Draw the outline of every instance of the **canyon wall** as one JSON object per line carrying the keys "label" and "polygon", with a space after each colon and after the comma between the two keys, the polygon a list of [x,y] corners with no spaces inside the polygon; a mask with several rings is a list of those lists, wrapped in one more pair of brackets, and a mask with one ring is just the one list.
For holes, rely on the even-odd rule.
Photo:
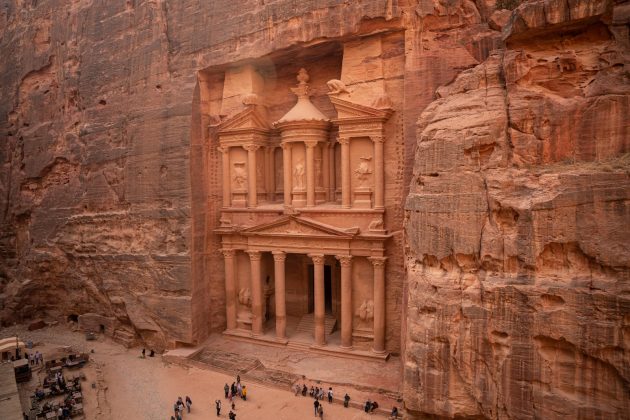
{"label": "canyon wall", "polygon": [[530,1],[516,8],[503,32],[505,48],[493,52],[485,62],[460,74],[453,82],[436,90],[437,100],[426,108],[417,122],[418,140],[413,179],[406,206],[408,300],[404,399],[412,418],[427,413],[448,417],[622,419],[630,413],[630,206],[630,84],[628,30],[630,4],[610,1]]}
{"label": "canyon wall", "polygon": [[198,72],[208,67],[224,65],[318,39],[335,38],[370,30],[370,22],[400,22],[400,8],[392,1],[339,1],[238,0],[205,2],[191,1],[12,1],[3,2],[0,11],[0,50],[3,58],[0,68],[0,211],[0,318],[4,324],[42,317],[49,319],[74,319],[88,313],[83,321],[104,326],[105,332],[129,344],[139,337],[159,348],[177,342],[194,343],[225,327],[224,289],[216,242],[212,229],[219,219],[214,204],[218,195],[215,148],[206,144],[209,114],[200,95]]}
{"label": "canyon wall", "polygon": [[407,260],[394,269],[407,275],[402,301],[387,300],[388,307],[400,308],[403,326],[401,352],[404,362],[404,398],[410,419],[426,415],[498,418],[627,418],[630,385],[629,210],[629,131],[628,29],[630,2],[607,0],[529,0],[512,12],[518,0],[279,0],[181,1],[11,0],[0,5],[0,319],[4,324],[35,319],[78,319],[130,344],[139,338],[159,348],[180,343],[197,343],[225,326],[223,265],[215,233],[221,196],[220,159],[209,139],[220,112],[211,86],[222,83],[219,69],[254,58],[297,55],[314,46],[357,39],[368,34],[401,32],[405,41],[379,58],[405,55],[402,91],[390,92],[402,105],[404,149],[388,170],[401,172],[410,192],[397,218],[405,217],[405,232],[394,232],[393,244]]}

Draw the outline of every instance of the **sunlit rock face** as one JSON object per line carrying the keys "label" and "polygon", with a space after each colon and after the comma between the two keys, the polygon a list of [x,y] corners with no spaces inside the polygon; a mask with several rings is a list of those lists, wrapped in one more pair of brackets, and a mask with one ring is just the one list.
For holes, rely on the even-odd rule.
{"label": "sunlit rock face", "polygon": [[411,190],[406,203],[408,290],[405,378],[405,402],[414,413],[493,418],[625,418],[630,408],[630,285],[628,220],[630,215],[629,137],[630,87],[628,75],[628,4],[580,1],[576,2],[535,1],[522,4],[512,15],[503,32],[506,48],[493,52],[485,62],[460,74],[452,83],[437,90],[438,99],[426,108],[418,120],[418,141]]}
{"label": "sunlit rock face", "polygon": [[[630,335],[628,207],[629,184],[628,3],[619,1],[367,0],[239,0],[203,2],[184,0],[97,2],[89,0],[24,2],[6,1],[0,8],[0,305],[0,319],[4,324],[42,318],[76,320],[81,328],[101,330],[129,346],[141,340],[158,349],[182,343],[197,343],[226,327],[224,272],[218,229],[221,203],[221,157],[212,140],[217,123],[243,106],[243,98],[225,92],[227,70],[257,60],[280,63],[278,74],[263,74],[285,90],[267,88],[269,113],[280,118],[296,103],[288,88],[296,76],[287,69],[299,61],[311,72],[315,104],[325,112],[331,109],[326,81],[358,76],[349,89],[358,101],[374,100],[375,106],[393,104],[386,154],[385,222],[393,235],[387,246],[386,319],[387,350],[404,358],[404,402],[409,419],[426,415],[498,418],[624,418],[630,410]],[[371,96],[370,84],[386,86],[386,95]],[[342,57],[348,50],[358,53],[345,68]],[[383,37],[380,50],[365,40]],[[382,77],[371,79],[376,62]]]}

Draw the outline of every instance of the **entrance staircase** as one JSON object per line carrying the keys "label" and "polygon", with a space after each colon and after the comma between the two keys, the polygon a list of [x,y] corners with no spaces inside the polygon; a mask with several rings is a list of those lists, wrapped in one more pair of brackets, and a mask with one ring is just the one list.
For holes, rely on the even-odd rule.
{"label": "entrance staircase", "polygon": [[[299,334],[306,334],[312,337],[314,333],[315,325],[314,318],[314,314],[310,313],[303,316],[300,321],[297,327],[295,332]],[[336,318],[330,314],[326,312],[325,319],[325,335],[328,336],[334,331],[336,324]]]}

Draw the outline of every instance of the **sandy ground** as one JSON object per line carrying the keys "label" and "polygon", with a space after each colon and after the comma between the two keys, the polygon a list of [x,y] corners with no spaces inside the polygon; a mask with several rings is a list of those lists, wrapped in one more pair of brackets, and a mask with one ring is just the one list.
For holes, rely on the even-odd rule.
{"label": "sandy ground", "polygon": [[[48,358],[54,353],[64,353],[64,346],[70,346],[73,351],[90,352],[91,362],[80,370],[87,376],[82,386],[86,419],[127,419],[168,420],[173,413],[173,405],[180,395],[183,399],[187,394],[193,401],[192,412],[183,414],[185,419],[217,419],[214,401],[220,399],[223,405],[220,418],[228,418],[228,402],[223,397],[223,387],[225,383],[231,384],[236,379],[221,373],[164,363],[160,357],[140,359],[140,349],[126,349],[102,337],[95,341],[86,341],[83,334],[70,331],[65,325],[29,332],[23,327],[17,326],[0,330],[0,338],[13,336],[17,333],[22,341],[32,340],[36,345],[32,351],[39,350]],[[294,420],[314,418],[313,401],[310,397],[294,396],[291,392],[268,387],[255,383],[244,382],[248,390],[248,401],[236,400],[237,420],[250,419]],[[324,403],[324,419],[348,419],[352,420],[385,418],[377,415],[368,415],[357,409],[345,408],[338,404]],[[23,405],[28,403],[28,397],[39,383],[40,375],[35,374],[31,382],[20,386]],[[64,375],[72,375],[79,372],[64,369]]]}

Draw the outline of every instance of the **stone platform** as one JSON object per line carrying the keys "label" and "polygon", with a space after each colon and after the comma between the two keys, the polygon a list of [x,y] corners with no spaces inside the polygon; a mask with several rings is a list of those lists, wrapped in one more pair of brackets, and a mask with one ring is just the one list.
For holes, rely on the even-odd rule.
{"label": "stone platform", "polygon": [[298,350],[287,347],[274,347],[250,341],[243,341],[229,336],[214,334],[201,346],[190,349],[178,349],[169,351],[162,356],[165,361],[205,369],[215,370],[235,376],[239,374],[244,381],[250,381],[290,391],[295,383],[334,389],[335,402],[341,403],[346,391],[351,398],[351,405],[359,407],[369,398],[378,401],[384,415],[395,405],[401,408],[402,365],[399,358],[392,356],[386,361],[349,359]]}

